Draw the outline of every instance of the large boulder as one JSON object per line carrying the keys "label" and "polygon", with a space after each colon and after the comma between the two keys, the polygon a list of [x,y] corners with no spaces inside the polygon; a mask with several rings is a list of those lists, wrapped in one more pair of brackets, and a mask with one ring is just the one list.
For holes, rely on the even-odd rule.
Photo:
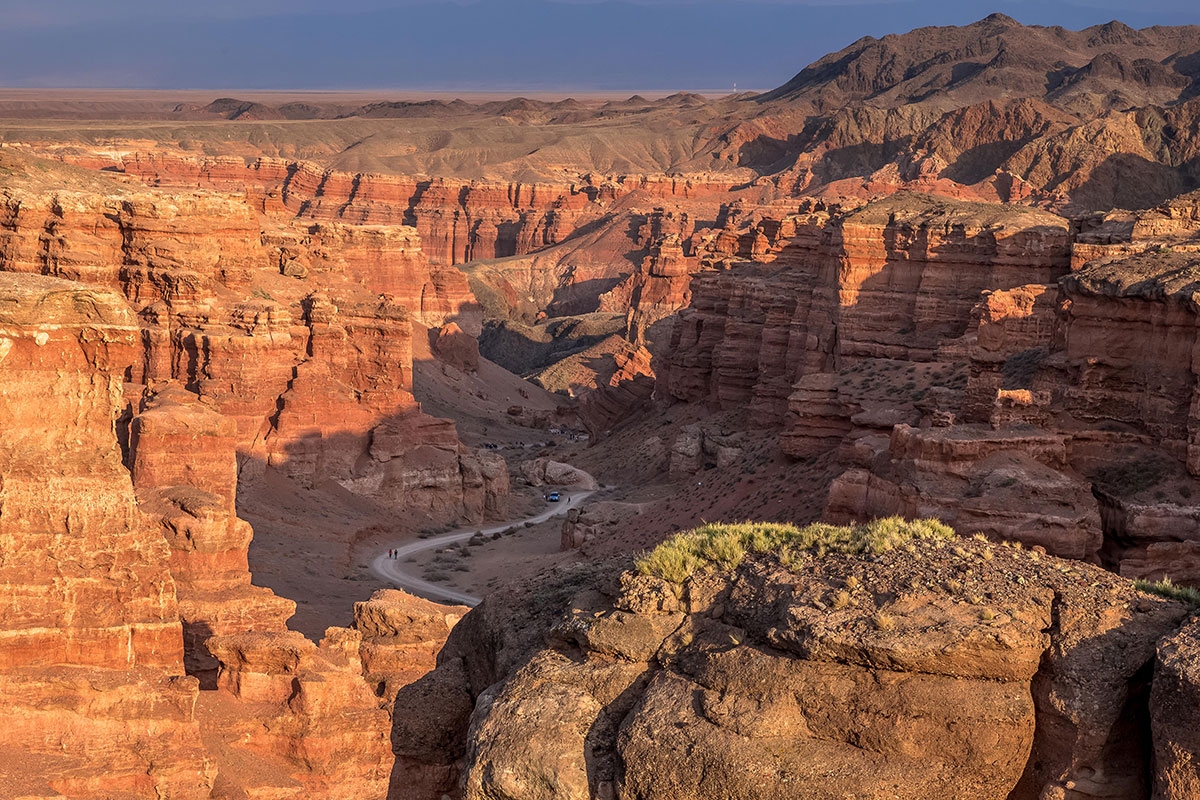
{"label": "large boulder", "polygon": [[520,466],[522,476],[533,486],[551,485],[556,486],[564,486],[582,490],[594,490],[598,488],[596,480],[588,473],[580,469],[567,464],[543,457],[524,462]]}

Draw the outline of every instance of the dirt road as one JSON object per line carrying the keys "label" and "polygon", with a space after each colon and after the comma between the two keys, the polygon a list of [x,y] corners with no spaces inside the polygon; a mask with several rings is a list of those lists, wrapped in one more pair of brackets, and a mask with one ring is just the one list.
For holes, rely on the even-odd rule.
{"label": "dirt road", "polygon": [[405,571],[405,567],[413,567],[404,560],[419,552],[465,542],[478,532],[488,535],[506,530],[511,526],[543,522],[558,514],[563,514],[570,508],[577,506],[595,492],[589,491],[572,492],[561,490],[562,501],[549,504],[546,510],[536,515],[523,519],[510,521],[485,528],[474,527],[396,546],[397,558],[389,558],[386,550],[372,561],[371,570],[374,575],[393,584],[398,588],[437,602],[448,602],[474,607],[482,598],[429,581]]}

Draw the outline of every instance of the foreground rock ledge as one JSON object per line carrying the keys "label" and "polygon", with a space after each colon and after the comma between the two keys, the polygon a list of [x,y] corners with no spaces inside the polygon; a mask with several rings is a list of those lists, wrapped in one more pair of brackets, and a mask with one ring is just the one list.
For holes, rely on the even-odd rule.
{"label": "foreground rock ledge", "polygon": [[[468,800],[568,798],[938,798],[1035,800],[1039,798],[1146,797],[1153,769],[1143,747],[1149,726],[1148,693],[1157,641],[1177,630],[1187,611],[1181,603],[1138,592],[1130,582],[1094,567],[980,540],[919,541],[881,555],[817,557],[801,550],[782,562],[776,553],[751,556],[733,570],[704,569],[681,585],[604,566],[577,568],[525,594],[487,601],[456,628],[421,693],[400,692],[396,711],[458,720],[465,734],[462,782]],[[468,722],[461,697],[477,698]]]}

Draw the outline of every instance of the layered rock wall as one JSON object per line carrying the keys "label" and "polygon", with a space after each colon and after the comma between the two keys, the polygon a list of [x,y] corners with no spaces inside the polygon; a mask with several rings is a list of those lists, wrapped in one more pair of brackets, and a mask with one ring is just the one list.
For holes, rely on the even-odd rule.
{"label": "layered rock wall", "polygon": [[0,276],[0,419],[5,420],[0,441],[0,605],[4,610],[0,633],[0,694],[7,712],[0,748],[23,763],[17,795],[83,797],[114,793],[135,797],[208,798],[215,772],[202,747],[194,711],[199,683],[184,674],[184,641],[167,543],[159,531],[142,523],[129,474],[123,467],[114,424],[122,404],[122,379],[137,350],[138,326],[125,301],[115,293],[43,276],[5,275]]}
{"label": "layered rock wall", "polygon": [[0,740],[0,793],[12,797],[190,799],[218,797],[327,798],[383,797],[393,776],[391,702],[398,692],[431,670],[437,650],[466,609],[438,606],[388,591],[359,606],[354,629],[330,628],[318,646],[284,626],[296,605],[250,583],[246,551],[252,531],[235,513],[237,425],[206,400],[176,384],[160,384],[136,400],[123,455],[117,432],[127,405],[125,379],[142,343],[137,318],[118,293],[46,276],[0,273],[0,418],[6,421],[0,440],[0,604],[0,699],[8,715]]}
{"label": "layered rock wall", "polygon": [[663,388],[673,397],[694,402],[702,399],[722,409],[749,404],[757,424],[777,424],[783,419],[792,385],[809,373],[840,370],[868,357],[932,362],[941,348],[967,334],[980,292],[1054,280],[1069,269],[1070,235],[1064,220],[1034,211],[1015,212],[1011,219],[986,207],[901,195],[831,218],[823,211],[785,217],[781,224],[757,223],[758,266],[698,277],[692,282],[693,306],[678,316]]}
{"label": "layered rock wall", "polygon": [[410,227],[329,222],[275,224],[254,211],[245,197],[199,192],[171,194],[116,187],[110,196],[21,189],[19,184],[4,191],[4,212],[0,212],[0,270],[52,274],[118,289],[139,311],[140,353],[126,377],[136,384],[176,381],[212,403],[215,410],[235,421],[238,452],[247,478],[269,463],[305,483],[336,479],[400,508],[419,495],[418,509],[437,522],[464,516],[473,519],[502,512],[508,485],[492,457],[461,450],[452,424],[423,416],[412,394],[411,319],[426,325],[452,324],[469,334],[478,333],[482,319],[464,277],[456,269],[431,267],[422,252],[420,236]]}
{"label": "layered rock wall", "polygon": [[249,524],[237,517],[235,506],[237,480],[235,423],[201,404],[198,397],[177,387],[167,386],[146,399],[130,424],[129,462],[140,509],[171,547],[170,570],[175,581],[184,638],[184,655],[186,670],[211,688],[215,682],[218,665],[206,646],[209,637],[253,631],[283,631],[295,610],[295,602],[275,596],[269,589],[252,585],[247,556],[253,532]]}
{"label": "layered rock wall", "polygon": [[119,169],[152,185],[196,187],[247,191],[257,207],[270,214],[286,213],[307,219],[349,222],[362,225],[412,225],[418,231],[430,262],[445,265],[524,254],[567,238],[582,226],[603,216],[605,206],[634,192],[651,199],[688,199],[726,192],[734,184],[719,178],[677,178],[658,176],[581,176],[577,183],[553,184],[435,178],[427,179],[328,170],[311,163],[262,158],[249,163],[241,159],[224,157],[197,160],[162,154],[135,154],[121,159]]}

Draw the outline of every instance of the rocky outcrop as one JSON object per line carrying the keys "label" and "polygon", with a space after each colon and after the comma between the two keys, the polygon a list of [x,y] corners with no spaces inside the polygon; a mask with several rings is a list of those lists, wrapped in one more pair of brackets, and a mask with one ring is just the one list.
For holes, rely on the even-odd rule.
{"label": "rocky outcrop", "polygon": [[635,272],[599,298],[599,310],[627,313],[626,337],[636,345],[644,345],[649,330],[659,322],[689,304],[691,275],[699,268],[699,259],[694,252],[692,240],[696,223],[686,211],[677,213],[660,207],[648,214],[636,237],[636,242],[644,247],[646,254]]}
{"label": "rocky outcrop", "polygon": [[438,360],[464,373],[478,373],[480,358],[478,340],[464,332],[457,323],[451,322],[430,332],[431,342],[431,351]]}
{"label": "rocky outcrop", "polygon": [[1200,793],[1200,740],[1194,718],[1195,709],[1200,705],[1200,623],[1193,619],[1189,625],[1159,643],[1150,700],[1150,720],[1152,728],[1156,769],[1154,777],[1153,796],[1165,800],[1181,800]]}
{"label": "rocky outcrop", "polygon": [[726,470],[738,465],[741,461],[743,454],[740,438],[736,433],[711,429],[699,423],[683,427],[672,443],[669,456],[668,471],[672,477],[686,477],[711,467]]}
{"label": "rocky outcrop", "polygon": [[[247,782],[251,791],[285,797],[318,796],[332,798],[383,797],[390,769],[389,715],[365,683],[359,653],[362,637],[358,631],[331,627],[317,646],[297,632],[239,634],[213,637],[207,645],[221,666],[216,695],[207,704],[228,716],[213,734],[219,735],[226,751],[260,763]],[[226,760],[236,764],[237,755]]]}
{"label": "rocky outcrop", "polygon": [[591,491],[599,488],[596,480],[586,472],[573,466],[544,457],[524,462],[520,465],[521,476],[532,486],[563,486],[585,491]]}
{"label": "rocky outcrop", "polygon": [[274,595],[269,589],[252,585],[247,553],[253,534],[250,525],[236,516],[236,432],[234,422],[204,406],[196,395],[170,385],[148,397],[130,425],[129,459],[139,507],[171,547],[170,569],[175,582],[184,639],[184,659],[188,674],[197,676],[210,689],[215,683],[218,665],[205,644],[210,636],[253,632],[283,631],[295,610],[295,602]]}
{"label": "rocky outcrop", "polygon": [[1099,510],[1087,481],[1067,465],[1068,438],[1028,428],[995,429],[966,425],[921,430],[902,424],[894,427],[882,464],[873,456],[874,469],[852,469],[836,479],[830,489],[825,518],[838,522],[895,515],[913,517],[932,515],[944,520],[964,534],[982,533],[997,541],[1017,540],[1060,556],[1097,562],[1104,541]]}
{"label": "rocky outcrop", "polygon": [[442,605],[393,589],[375,591],[369,600],[355,604],[354,628],[362,637],[360,652],[364,675],[369,685],[375,687],[375,694],[391,704],[399,690],[424,676],[436,666],[436,656],[453,627],[468,611],[467,607]]}
{"label": "rocky outcrop", "polygon": [[[460,625],[427,685],[442,685],[438,700],[466,734],[464,775],[467,797],[576,797],[609,796],[836,797],[849,796],[952,797],[1141,796],[1152,765],[1132,732],[1149,720],[1146,690],[1157,639],[1173,631],[1186,612],[1182,605],[1139,593],[1126,581],[1096,568],[978,540],[921,541],[866,557],[792,551],[789,557],[753,556],[734,569],[700,570],[680,586],[626,572],[618,587],[606,570],[568,573],[504,611],[487,600]],[[463,712],[450,713],[452,686],[477,698],[468,730]],[[519,619],[526,623],[513,629],[492,626]]]}

